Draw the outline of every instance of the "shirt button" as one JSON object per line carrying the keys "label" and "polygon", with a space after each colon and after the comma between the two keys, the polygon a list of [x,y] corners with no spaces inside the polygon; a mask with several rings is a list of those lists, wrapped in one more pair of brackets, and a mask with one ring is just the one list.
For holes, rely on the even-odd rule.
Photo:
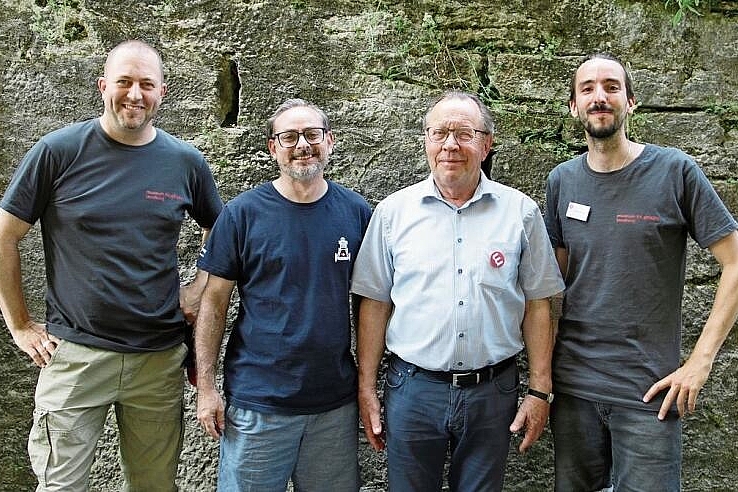
{"label": "shirt button", "polygon": [[457,243],[461,243],[462,242],[462,238],[457,238]]}
{"label": "shirt button", "polygon": [[457,214],[461,214],[463,212],[461,210],[457,210],[456,212]]}
{"label": "shirt button", "polygon": [[457,271],[458,274],[462,274],[463,272],[463,271],[460,267]]}
{"label": "shirt button", "polygon": [[460,301],[459,300],[458,305],[462,306],[464,303],[463,299],[462,301]]}
{"label": "shirt button", "polygon": [[459,367],[463,366],[463,362],[460,361],[456,363],[458,367],[459,365]]}
{"label": "shirt button", "polygon": [[462,333],[461,333],[457,336],[460,338],[464,338],[464,334]]}

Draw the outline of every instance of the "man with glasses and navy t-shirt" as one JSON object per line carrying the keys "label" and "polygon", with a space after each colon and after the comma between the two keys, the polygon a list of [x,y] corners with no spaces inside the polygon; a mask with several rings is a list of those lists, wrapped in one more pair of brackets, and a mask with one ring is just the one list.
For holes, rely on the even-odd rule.
{"label": "man with glasses and navy t-shirt", "polygon": [[[218,491],[284,491],[291,478],[297,491],[358,491],[356,369],[350,349],[351,340],[349,283],[355,258],[372,211],[362,196],[322,177],[335,141],[324,111],[298,98],[281,104],[267,124],[268,149],[281,170],[278,178],[239,195],[225,206],[201,255],[198,266],[210,274],[203,298],[196,334],[198,380],[198,420],[207,433],[221,442]],[[215,385],[215,369],[224,332],[226,314],[232,290],[237,285],[240,298],[239,312],[229,339],[224,362],[225,405]]]}

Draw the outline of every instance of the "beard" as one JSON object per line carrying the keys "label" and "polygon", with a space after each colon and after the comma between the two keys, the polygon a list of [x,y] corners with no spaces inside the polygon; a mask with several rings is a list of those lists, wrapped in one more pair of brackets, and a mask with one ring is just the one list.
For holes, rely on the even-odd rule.
{"label": "beard", "polygon": [[118,122],[120,127],[129,130],[137,130],[146,127],[153,118],[151,116],[147,116],[143,118],[133,119],[129,118],[125,118],[124,116],[117,115],[116,118]]}
{"label": "beard", "polygon": [[[586,112],[580,113],[579,118],[585,129],[591,137],[601,139],[609,138],[618,132],[625,122],[626,116],[625,114],[617,114],[612,107],[606,104],[593,104]],[[611,124],[597,127],[587,118],[588,113],[595,111],[611,111],[613,115],[613,120]]]}
{"label": "beard", "polygon": [[[281,171],[293,179],[300,181],[308,181],[317,177],[320,177],[328,162],[327,156],[319,155],[314,155],[318,160],[316,163],[305,165],[292,164],[292,160],[282,163],[281,161],[279,164]],[[307,152],[293,154],[292,158],[296,158],[309,156],[314,154]]]}
{"label": "beard", "polygon": [[111,106],[111,112],[118,124],[119,128],[133,131],[145,128],[153,119],[158,108],[149,111],[145,111],[140,114],[133,114],[121,106],[116,112]]}

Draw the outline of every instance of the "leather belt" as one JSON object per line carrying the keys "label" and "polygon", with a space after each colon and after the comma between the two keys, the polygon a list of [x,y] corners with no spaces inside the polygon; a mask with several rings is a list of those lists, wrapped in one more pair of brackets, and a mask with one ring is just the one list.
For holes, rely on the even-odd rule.
{"label": "leather belt", "polygon": [[449,383],[453,386],[463,388],[477,385],[484,382],[488,382],[501,373],[516,361],[516,357],[512,356],[507,359],[492,365],[477,369],[468,371],[432,371],[413,365],[418,373],[420,373],[431,379],[437,380],[441,382]]}

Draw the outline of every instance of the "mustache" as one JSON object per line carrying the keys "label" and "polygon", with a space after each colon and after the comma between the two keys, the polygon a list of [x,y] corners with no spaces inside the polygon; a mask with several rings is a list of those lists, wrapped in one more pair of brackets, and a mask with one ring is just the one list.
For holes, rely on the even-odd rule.
{"label": "mustache", "polygon": [[295,151],[291,154],[293,158],[312,157],[313,155],[312,151],[310,149],[307,149],[303,150]]}
{"label": "mustache", "polygon": [[587,113],[589,114],[593,112],[597,112],[606,111],[612,112],[614,110],[613,109],[609,104],[605,103],[594,103],[588,108]]}

